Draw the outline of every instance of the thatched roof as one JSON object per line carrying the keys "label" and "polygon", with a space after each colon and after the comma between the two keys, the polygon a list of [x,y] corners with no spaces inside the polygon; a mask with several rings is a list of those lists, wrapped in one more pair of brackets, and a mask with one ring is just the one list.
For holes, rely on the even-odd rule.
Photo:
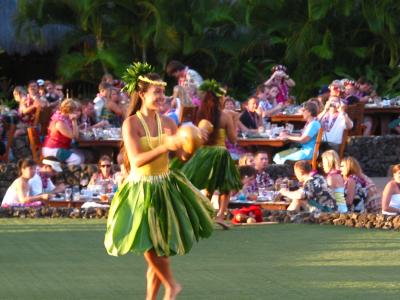
{"label": "thatched roof", "polygon": [[[36,52],[43,53],[51,50],[61,43],[64,35],[72,29],[65,25],[46,25],[40,28],[33,23],[25,26],[20,35],[17,38],[14,22],[14,18],[17,12],[17,0],[1,0],[0,19],[0,49],[4,50],[9,54],[18,54],[25,55],[31,52]],[[33,40],[31,36],[40,36],[40,39],[37,38]],[[31,35],[33,31],[35,34]]]}

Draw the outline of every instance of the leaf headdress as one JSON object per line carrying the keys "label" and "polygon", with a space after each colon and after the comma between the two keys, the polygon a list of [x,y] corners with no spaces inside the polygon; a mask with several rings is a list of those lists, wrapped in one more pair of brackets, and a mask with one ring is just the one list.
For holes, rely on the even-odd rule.
{"label": "leaf headdress", "polygon": [[127,91],[129,94],[133,93],[136,89],[139,81],[142,81],[147,82],[151,84],[161,85],[165,86],[166,84],[165,82],[159,81],[153,81],[144,76],[146,75],[146,74],[154,72],[154,67],[153,67],[147,63],[137,62],[135,62],[130,65],[126,70],[126,72],[122,75],[122,79],[125,83],[125,85],[123,89],[123,91]]}
{"label": "leaf headdress", "polygon": [[214,93],[218,98],[221,97],[226,94],[226,90],[222,88],[220,84],[214,79],[210,79],[212,80],[205,80],[201,85],[199,88],[200,91],[204,91],[205,92],[210,91]]}

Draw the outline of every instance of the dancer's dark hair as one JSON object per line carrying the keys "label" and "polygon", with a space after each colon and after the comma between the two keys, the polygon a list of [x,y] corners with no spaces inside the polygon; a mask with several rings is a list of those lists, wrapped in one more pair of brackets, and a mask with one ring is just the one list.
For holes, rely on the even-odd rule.
{"label": "dancer's dark hair", "polygon": [[210,145],[214,145],[217,139],[219,134],[220,122],[221,111],[219,98],[211,91],[206,91],[202,100],[199,110],[197,114],[196,123],[199,124],[200,120],[205,119],[209,121],[213,124],[214,131],[210,134],[207,144]]}

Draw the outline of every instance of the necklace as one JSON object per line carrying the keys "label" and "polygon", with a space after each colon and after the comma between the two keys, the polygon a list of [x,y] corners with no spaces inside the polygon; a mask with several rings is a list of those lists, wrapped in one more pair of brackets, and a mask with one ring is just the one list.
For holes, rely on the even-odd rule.
{"label": "necklace", "polygon": [[[156,147],[153,147],[151,143],[150,138],[151,137],[149,128],[146,123],[140,111],[139,110],[136,114],[145,131],[146,139],[150,149],[154,149]],[[161,143],[161,134],[162,132],[161,121],[158,113],[156,113],[157,131],[157,135],[158,141],[157,145],[158,147]]]}
{"label": "necklace", "polygon": [[332,128],[334,125],[338,117],[339,113],[337,112],[336,112],[332,115],[330,114],[325,116],[323,119],[323,127],[325,131],[329,132]]}

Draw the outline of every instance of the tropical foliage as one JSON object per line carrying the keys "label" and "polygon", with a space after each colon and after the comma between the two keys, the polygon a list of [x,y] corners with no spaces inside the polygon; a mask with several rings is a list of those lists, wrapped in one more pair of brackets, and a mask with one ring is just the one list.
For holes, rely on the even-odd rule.
{"label": "tropical foliage", "polygon": [[[147,61],[162,72],[170,59],[178,59],[198,70],[206,78],[215,78],[221,82],[226,82],[237,96],[248,95],[255,86],[269,76],[271,66],[278,63],[287,65],[291,75],[297,84],[294,92],[300,101],[314,94],[321,84],[325,84],[335,78],[347,77],[356,79],[361,75],[373,81],[383,95],[400,91],[399,47],[400,13],[400,2],[396,0],[301,0],[297,1],[283,0],[151,0],[19,0],[19,13],[15,22],[21,30],[28,30],[27,24],[35,24],[34,28],[50,24],[64,24],[71,28],[60,46],[58,73],[63,80],[79,79],[97,82],[104,72],[111,72],[120,75],[132,61]],[[39,37],[32,32],[31,38],[39,42]]]}

